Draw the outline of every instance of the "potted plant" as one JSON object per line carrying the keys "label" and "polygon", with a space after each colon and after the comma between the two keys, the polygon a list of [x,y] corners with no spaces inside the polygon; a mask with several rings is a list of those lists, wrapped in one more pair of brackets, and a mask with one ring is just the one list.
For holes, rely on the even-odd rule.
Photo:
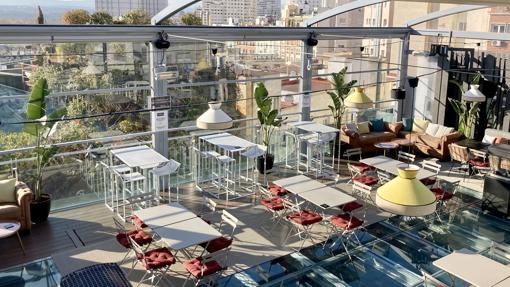
{"label": "potted plant", "polygon": [[272,108],[272,98],[268,96],[268,92],[266,88],[263,83],[259,83],[255,91],[255,98],[258,109],[257,116],[261,126],[262,139],[262,143],[266,148],[266,153],[264,156],[260,156],[257,161],[257,168],[259,171],[264,173],[268,170],[272,169],[274,162],[274,155],[270,153],[270,143],[272,134],[275,128],[281,126],[284,120],[278,116],[278,110]]}
{"label": "potted plant", "polygon": [[49,194],[43,192],[43,170],[49,163],[53,156],[57,153],[58,149],[55,145],[50,145],[49,140],[56,130],[57,124],[51,120],[59,118],[65,114],[65,108],[59,109],[48,115],[46,115],[45,97],[48,95],[47,80],[41,77],[34,85],[26,109],[26,117],[29,122],[24,125],[23,130],[36,138],[36,146],[34,149],[34,155],[36,159],[36,168],[34,188],[35,197],[30,206],[31,216],[32,223],[40,223],[46,221],[49,215],[51,207],[51,199]]}
{"label": "potted plant", "polygon": [[[471,139],[473,138],[472,133],[473,128],[476,122],[478,115],[480,102],[467,102],[463,100],[458,100],[451,98],[447,98],[454,110],[457,114],[459,118],[458,123],[458,129],[459,133],[463,134],[466,138]],[[454,80],[450,80],[450,82],[458,86],[461,97],[465,92],[463,86]],[[481,75],[477,74],[471,83],[473,85],[478,83],[480,79]]]}
{"label": "potted plant", "polygon": [[[343,113],[344,115],[346,108],[344,104],[344,101],[347,96],[352,88],[357,82],[356,80],[351,81],[346,83],[345,78],[347,67],[345,67],[337,73],[332,73],[332,79],[331,83],[334,90],[327,92],[331,99],[334,105],[328,105],[328,106],[332,113],[333,118],[335,122],[335,128],[341,129]],[[339,148],[337,148],[339,154],[341,154]]]}

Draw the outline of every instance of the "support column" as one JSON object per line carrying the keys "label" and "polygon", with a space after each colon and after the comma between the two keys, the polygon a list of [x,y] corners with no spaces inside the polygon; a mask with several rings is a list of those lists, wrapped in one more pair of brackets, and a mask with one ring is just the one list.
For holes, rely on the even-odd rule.
{"label": "support column", "polygon": [[[156,98],[161,97],[167,97],[167,80],[156,80],[156,75],[155,68],[159,66],[162,62],[164,65],[165,55],[165,50],[157,49],[151,42],[149,47],[150,61],[150,78],[151,94],[148,102],[149,108],[156,108],[158,107]],[[168,110],[163,110],[159,111],[155,111],[151,112],[151,131],[153,132],[152,139],[152,144],[154,149],[165,157],[168,157],[168,132],[166,131],[168,128]],[[164,131],[158,131],[160,130],[166,130]]]}
{"label": "support column", "polygon": [[[407,85],[408,73],[409,51],[410,39],[410,33],[408,33],[403,37],[403,41],[401,46],[400,57],[400,63],[399,84],[399,88],[406,90],[406,97],[409,97],[411,91],[406,89]],[[397,115],[397,122],[402,120],[404,105],[404,100],[398,100]],[[410,112],[413,114],[413,111]]]}
{"label": "support column", "polygon": [[310,93],[312,86],[312,73],[313,51],[313,47],[308,45],[306,39],[303,43],[302,54],[301,78],[300,83],[300,90],[299,111],[301,112],[300,119],[302,121],[306,121],[310,120],[311,95]]}

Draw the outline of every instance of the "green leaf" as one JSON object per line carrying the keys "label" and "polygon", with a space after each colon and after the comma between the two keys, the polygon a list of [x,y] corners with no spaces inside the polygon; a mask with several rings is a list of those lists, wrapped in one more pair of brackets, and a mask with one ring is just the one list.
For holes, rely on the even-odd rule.
{"label": "green leaf", "polygon": [[[29,120],[37,120],[45,116],[45,98],[48,93],[47,83],[46,79],[42,78],[35,83],[32,89],[32,91],[25,109],[26,119]],[[40,123],[26,123],[23,127],[23,131],[32,135],[37,136],[40,129]]]}
{"label": "green leaf", "polygon": [[273,125],[274,122],[275,124],[275,120],[278,115],[278,110],[271,110],[266,120],[266,124],[269,125]]}
{"label": "green leaf", "polygon": [[258,111],[257,112],[257,116],[259,121],[261,125],[264,125],[265,123],[265,119],[263,114],[260,110]]}

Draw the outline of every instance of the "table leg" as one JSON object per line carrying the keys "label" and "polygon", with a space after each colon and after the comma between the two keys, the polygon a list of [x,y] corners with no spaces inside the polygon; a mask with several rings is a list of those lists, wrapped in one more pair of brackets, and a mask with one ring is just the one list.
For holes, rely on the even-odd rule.
{"label": "table leg", "polygon": [[20,237],[19,232],[16,232],[17,238],[20,246],[22,250],[24,255],[26,254],[25,251],[23,244]]}

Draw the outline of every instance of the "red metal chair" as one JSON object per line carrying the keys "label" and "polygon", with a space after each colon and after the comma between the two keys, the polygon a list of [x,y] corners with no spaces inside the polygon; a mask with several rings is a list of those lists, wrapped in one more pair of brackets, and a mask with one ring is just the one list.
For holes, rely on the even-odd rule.
{"label": "red metal chair", "polygon": [[116,239],[118,243],[128,250],[127,251],[124,257],[120,263],[121,266],[128,257],[132,250],[132,246],[130,240],[131,239],[135,241],[138,245],[142,246],[149,245],[153,240],[152,236],[144,231],[139,229],[127,230],[121,222],[115,217],[112,218],[117,229]]}
{"label": "red metal chair", "polygon": [[[302,248],[306,240],[310,239],[314,245],[315,244],[310,231],[314,224],[320,223],[323,219],[321,215],[312,211],[306,209],[302,210],[300,208],[301,203],[294,204],[290,201],[286,199],[282,199],[285,207],[289,212],[285,217],[288,222],[291,223],[291,227],[283,243],[286,244],[291,237],[298,236],[301,241],[300,249]],[[294,235],[291,231],[295,231]]]}
{"label": "red metal chair", "polygon": [[187,286],[188,280],[192,279],[197,287],[201,283],[205,286],[214,286],[214,282],[216,281],[216,278],[220,277],[223,271],[227,269],[227,267],[224,267],[221,263],[220,257],[226,257],[228,253],[230,248],[226,248],[216,252],[206,255],[202,257],[196,257],[182,263],[187,273],[189,273],[183,286]]}

